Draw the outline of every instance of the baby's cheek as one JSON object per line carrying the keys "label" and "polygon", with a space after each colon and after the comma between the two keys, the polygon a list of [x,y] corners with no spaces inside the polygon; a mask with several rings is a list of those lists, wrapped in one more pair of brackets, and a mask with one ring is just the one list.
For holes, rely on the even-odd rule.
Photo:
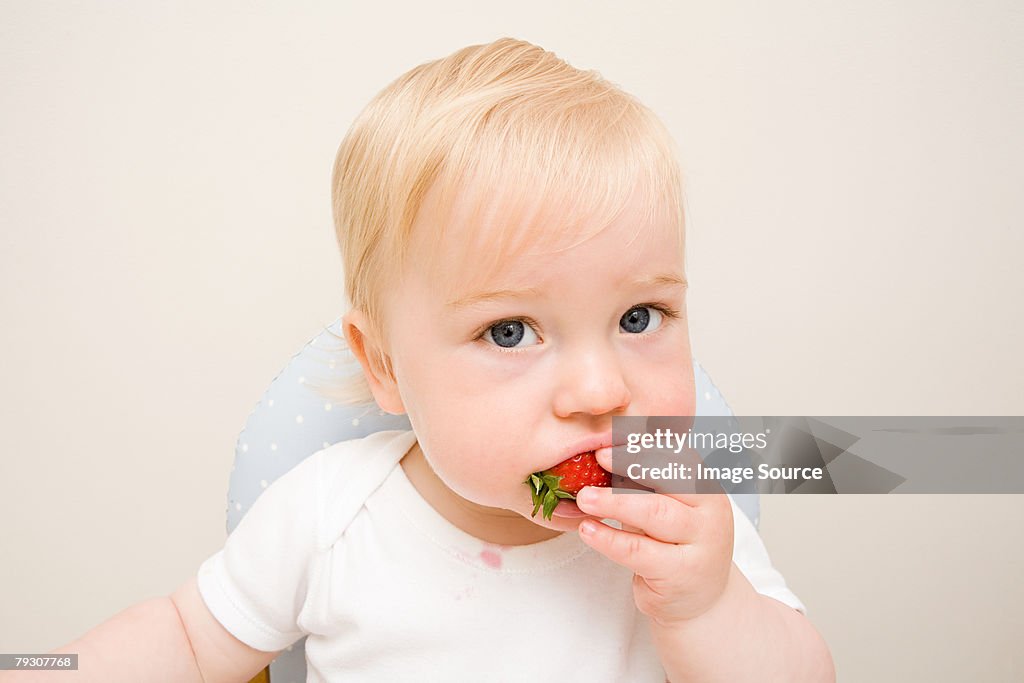
{"label": "baby's cheek", "polygon": [[449,425],[442,432],[432,426],[429,437],[420,441],[431,464],[442,480],[459,495],[478,503],[487,504],[483,498],[491,498],[500,494],[503,484],[514,476],[502,449],[497,447],[490,435],[482,432],[472,433],[477,427],[467,421],[459,421]]}
{"label": "baby's cheek", "polygon": [[460,488],[460,495],[481,505],[503,507],[517,497],[519,487],[524,478],[520,468],[515,466],[515,458],[499,449],[492,448],[480,453],[468,460],[458,463],[457,472],[453,470],[452,484]]}
{"label": "baby's cheek", "polygon": [[661,387],[654,397],[650,405],[644,406],[637,406],[644,415],[693,415],[696,404],[696,399],[692,382],[680,381],[673,381]]}
{"label": "baby's cheek", "polygon": [[679,366],[686,369],[675,375],[669,375],[673,381],[667,393],[666,399],[672,406],[672,412],[665,414],[684,415],[693,415],[696,407],[696,399],[694,381],[691,362],[688,355],[684,365],[681,361]]}
{"label": "baby's cheek", "polygon": [[695,414],[696,404],[693,385],[690,385],[682,388],[683,398],[679,400],[679,408],[672,414],[679,415],[684,415],[691,416]]}

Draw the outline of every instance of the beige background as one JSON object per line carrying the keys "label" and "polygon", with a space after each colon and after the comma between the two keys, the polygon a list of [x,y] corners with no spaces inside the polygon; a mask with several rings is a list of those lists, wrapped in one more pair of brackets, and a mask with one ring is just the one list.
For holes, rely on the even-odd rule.
{"label": "beige background", "polygon": [[[334,151],[356,113],[378,89],[414,64],[507,34],[531,40],[632,90],[664,118],[679,142],[687,184],[692,330],[695,352],[739,414],[1024,414],[1022,171],[1024,152],[1024,17],[1016,2],[638,2],[478,2],[386,3],[123,2],[6,2],[0,5],[0,222],[0,376],[3,449],[0,459],[0,652],[43,651],[62,644],[131,603],[171,591],[223,542],[226,489],[236,435],[262,392],[295,351],[341,312],[340,271],[330,224],[329,179]],[[843,681],[1010,681],[1024,675],[1019,646],[1024,630],[1024,497],[851,496],[765,499],[762,531],[772,555],[830,643]]]}

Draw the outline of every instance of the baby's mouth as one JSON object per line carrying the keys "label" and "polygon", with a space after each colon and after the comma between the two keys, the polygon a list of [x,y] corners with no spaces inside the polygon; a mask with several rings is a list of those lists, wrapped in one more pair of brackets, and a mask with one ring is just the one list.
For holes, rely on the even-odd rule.
{"label": "baby's mouth", "polygon": [[531,516],[535,516],[539,510],[543,510],[543,517],[550,521],[557,507],[559,509],[558,517],[577,517],[585,515],[573,501],[576,495],[584,486],[611,486],[611,474],[602,468],[597,461],[593,450],[572,457],[546,470],[532,474],[523,482],[530,487],[534,508]]}

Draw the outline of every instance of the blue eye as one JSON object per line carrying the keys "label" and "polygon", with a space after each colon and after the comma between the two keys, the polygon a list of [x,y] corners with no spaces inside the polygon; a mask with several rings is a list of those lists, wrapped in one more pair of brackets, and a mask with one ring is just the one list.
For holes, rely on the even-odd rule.
{"label": "blue eye", "polygon": [[659,328],[664,317],[662,312],[655,308],[650,306],[637,306],[632,308],[623,315],[620,320],[620,329],[626,332],[634,334],[645,332],[651,332]]}
{"label": "blue eye", "polygon": [[531,327],[520,320],[504,320],[493,325],[485,331],[483,338],[487,341],[503,348],[515,348],[525,339],[529,345],[537,342],[537,335]]}

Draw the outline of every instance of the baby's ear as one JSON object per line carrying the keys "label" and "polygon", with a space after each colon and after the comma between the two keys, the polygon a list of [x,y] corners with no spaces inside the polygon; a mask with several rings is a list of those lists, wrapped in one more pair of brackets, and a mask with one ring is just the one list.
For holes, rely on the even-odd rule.
{"label": "baby's ear", "polygon": [[383,411],[393,414],[405,414],[405,408],[400,396],[390,359],[364,313],[358,310],[350,310],[342,319],[343,332],[348,345],[361,367],[375,401]]}

